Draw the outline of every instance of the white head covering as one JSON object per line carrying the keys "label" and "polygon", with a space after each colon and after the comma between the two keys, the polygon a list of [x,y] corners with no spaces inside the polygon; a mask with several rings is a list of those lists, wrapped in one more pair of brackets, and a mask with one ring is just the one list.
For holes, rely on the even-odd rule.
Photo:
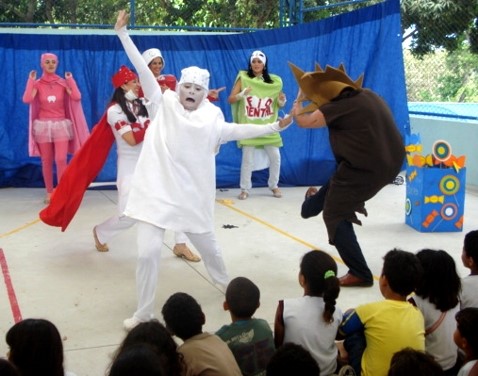
{"label": "white head covering", "polygon": [[152,48],[143,52],[142,56],[148,66],[154,58],[159,57],[162,59],[163,63],[163,68],[165,65],[165,61],[162,55],[160,50],[156,48]]}
{"label": "white head covering", "polygon": [[256,58],[260,59],[263,64],[265,65],[267,60],[266,57],[266,55],[261,51],[257,50],[253,52],[252,53],[250,59],[250,63],[252,63],[252,61],[255,57]]}
{"label": "white head covering", "polygon": [[180,85],[184,83],[191,83],[196,84],[202,87],[207,91],[209,90],[209,81],[210,75],[208,70],[199,68],[200,67],[192,66],[187,68],[182,69],[179,84]]}

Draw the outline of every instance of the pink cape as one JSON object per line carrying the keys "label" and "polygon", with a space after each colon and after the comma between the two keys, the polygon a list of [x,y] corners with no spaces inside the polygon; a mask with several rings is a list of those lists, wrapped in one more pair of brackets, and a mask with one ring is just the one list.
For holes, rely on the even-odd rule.
{"label": "pink cape", "polygon": [[[72,121],[74,134],[72,139],[69,143],[68,153],[73,154],[84,144],[89,135],[89,132],[86,120],[82,108],[81,101],[75,101],[71,100],[69,95],[65,95],[65,105],[66,117]],[[38,98],[36,96],[30,106],[29,113],[29,156],[40,156],[38,146],[33,137],[32,130],[33,126],[32,125],[34,120],[38,118],[39,108]],[[61,79],[59,83],[60,85],[65,86],[65,80]]]}

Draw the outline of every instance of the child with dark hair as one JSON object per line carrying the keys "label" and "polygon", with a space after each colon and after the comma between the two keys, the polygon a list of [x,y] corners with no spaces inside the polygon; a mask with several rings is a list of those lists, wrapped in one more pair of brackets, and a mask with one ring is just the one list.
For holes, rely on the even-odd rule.
{"label": "child with dark hair", "polygon": [[413,296],[408,300],[422,311],[425,322],[425,349],[440,365],[447,375],[456,375],[462,363],[458,362],[458,349],[452,338],[456,327],[455,315],[459,310],[459,296],[461,288],[461,281],[456,269],[455,261],[448,253],[442,250],[423,249],[416,254],[423,268],[423,276],[417,287]]}
{"label": "child with dark hair", "polygon": [[317,363],[310,353],[310,352],[300,345],[292,343],[288,343],[277,350],[267,366],[266,372],[266,376],[300,375],[301,376],[318,376],[320,373],[320,369]]}
{"label": "child with dark hair", "polygon": [[465,236],[462,254],[462,261],[464,266],[470,270],[470,274],[466,277],[462,279],[462,288],[460,308],[463,309],[469,307],[478,307],[478,230],[474,230],[466,234]]}
{"label": "child with dark hair", "polygon": [[387,376],[444,376],[445,374],[442,368],[430,354],[410,348],[406,348],[395,353],[392,358],[390,368]]}
{"label": "child with dark hair", "polygon": [[113,362],[108,376],[129,376],[133,375],[150,376],[167,376],[171,375],[163,369],[163,364],[158,354],[149,344],[143,343],[139,343],[126,348],[123,352],[122,351]]}
{"label": "child with dark hair", "polygon": [[259,375],[263,374],[270,359],[275,351],[273,335],[269,325],[265,320],[252,317],[257,309],[260,305],[260,292],[258,287],[250,280],[244,277],[237,277],[230,282],[227,288],[225,296],[224,309],[229,311],[232,320],[232,324],[222,326],[216,333],[230,348],[241,370],[243,375]]}
{"label": "child with dark hair", "polygon": [[229,376],[237,376],[242,374],[231,351],[227,345],[217,336],[203,331],[202,328],[205,323],[205,316],[198,302],[191,296],[185,293],[178,292],[170,296],[163,306],[162,313],[166,326],[170,333],[180,338],[184,343],[178,347],[178,352],[183,355],[187,375]]}
{"label": "child with dark hair", "polygon": [[456,314],[457,328],[454,334],[454,340],[457,345],[465,354],[464,364],[457,376],[478,376],[478,308],[474,307],[470,307],[462,310]]}
{"label": "child with dark hair", "polygon": [[337,368],[337,358],[338,352],[335,342],[338,329],[342,319],[342,312],[336,308],[336,303],[340,290],[340,285],[337,276],[337,265],[334,259],[324,251],[312,250],[304,255],[300,264],[299,282],[304,291],[304,296],[297,298],[292,298],[279,301],[275,318],[274,331],[275,343],[278,348],[285,343],[291,342],[301,345],[309,351],[319,366],[323,375],[331,375]]}
{"label": "child with dark hair", "polygon": [[159,357],[162,364],[162,368],[167,376],[178,376],[182,375],[183,367],[183,358],[181,354],[177,352],[177,345],[168,330],[157,320],[154,319],[150,321],[140,323],[131,330],[126,336],[116,352],[112,364],[126,351],[133,346],[140,344],[147,344]]}
{"label": "child with dark hair", "polygon": [[26,319],[17,323],[10,328],[6,334],[6,342],[9,347],[9,359],[16,367],[22,376],[36,376],[40,375],[57,376],[74,376],[74,374],[64,371],[63,364],[64,357],[62,340],[59,332],[55,325],[49,321],[44,319]]}
{"label": "child with dark hair", "polygon": [[3,376],[20,376],[20,373],[12,363],[6,359],[2,358],[0,358],[0,375]]}
{"label": "child with dark hair", "polygon": [[416,255],[412,253],[397,249],[393,249],[384,256],[384,262],[382,271],[379,281],[380,290],[385,299],[381,301],[361,305],[345,313],[343,321],[339,329],[339,338],[345,338],[344,344],[349,356],[350,364],[358,375],[367,376],[385,376],[389,369],[391,359],[394,353],[406,347],[419,350],[425,351],[424,324],[424,318],[420,311],[407,301],[407,297],[415,290],[423,273],[421,264]]}

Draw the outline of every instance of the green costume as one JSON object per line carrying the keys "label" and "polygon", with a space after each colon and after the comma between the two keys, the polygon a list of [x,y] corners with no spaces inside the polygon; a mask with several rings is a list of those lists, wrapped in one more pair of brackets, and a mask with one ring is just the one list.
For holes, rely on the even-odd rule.
{"label": "green costume", "polygon": [[[234,123],[241,123],[268,124],[276,121],[278,117],[279,104],[278,103],[278,98],[283,86],[281,78],[278,75],[270,74],[273,83],[267,83],[263,81],[262,77],[249,78],[246,71],[240,71],[236,78],[235,82],[241,79],[241,89],[249,87],[253,89],[239,101],[232,104],[232,112]],[[256,138],[238,141],[238,146],[250,146],[261,147],[267,145],[279,147],[283,145],[281,137],[279,133],[274,133]]]}

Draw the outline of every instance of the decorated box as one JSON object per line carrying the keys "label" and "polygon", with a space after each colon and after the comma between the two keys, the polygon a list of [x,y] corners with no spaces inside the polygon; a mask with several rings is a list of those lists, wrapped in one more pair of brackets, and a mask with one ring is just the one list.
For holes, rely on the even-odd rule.
{"label": "decorated box", "polygon": [[466,175],[465,160],[464,156],[458,158],[452,155],[450,145],[445,141],[439,140],[434,143],[432,154],[423,156],[417,152],[421,152],[421,146],[417,142],[420,136],[412,135],[413,143],[407,145],[407,154],[405,222],[412,227],[421,232],[453,232],[462,231],[463,224]]}

